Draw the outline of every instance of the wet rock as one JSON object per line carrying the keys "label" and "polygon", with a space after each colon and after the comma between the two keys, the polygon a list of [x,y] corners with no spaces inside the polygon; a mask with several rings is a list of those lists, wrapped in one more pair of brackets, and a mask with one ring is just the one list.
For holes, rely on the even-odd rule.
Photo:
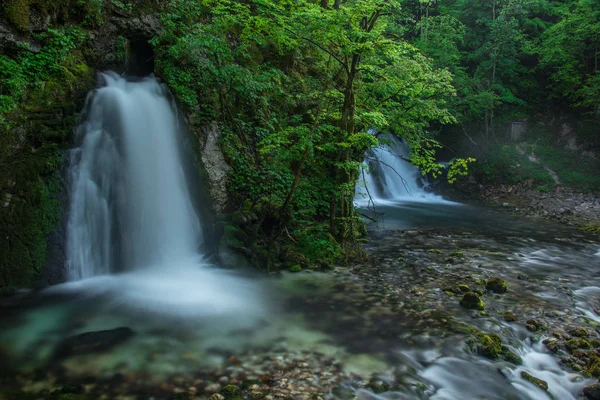
{"label": "wet rock", "polygon": [[467,341],[467,345],[470,349],[478,354],[491,359],[499,359],[503,351],[502,347],[502,343],[500,337],[495,334],[486,334],[481,332],[477,332],[475,336]]}
{"label": "wet rock", "polygon": [[540,379],[533,376],[527,372],[526,371],[522,371],[520,375],[525,380],[533,384],[539,388],[545,391],[549,390],[548,389],[548,385],[546,381]]}
{"label": "wet rock", "polygon": [[390,385],[386,382],[379,379],[372,379],[369,383],[368,387],[375,393],[377,394],[386,392],[390,390]]}
{"label": "wet rock", "polygon": [[577,328],[572,328],[566,331],[569,333],[569,334],[575,337],[588,337],[589,335],[589,333],[585,328],[581,327],[575,327]]}
{"label": "wet rock", "polygon": [[216,393],[212,395],[207,399],[210,400],[225,400],[225,397],[218,393]]}
{"label": "wet rock", "polygon": [[464,284],[459,284],[457,288],[459,292],[464,293],[466,293],[470,291],[470,289],[468,285]]}
{"label": "wet rock", "polygon": [[505,360],[516,365],[522,365],[523,361],[521,357],[517,354],[507,349],[506,346],[503,346],[503,353],[502,355]]}
{"label": "wet rock", "polygon": [[590,349],[591,347],[590,343],[583,339],[579,338],[573,338],[575,339],[568,340],[565,344],[566,348],[570,350],[571,351],[573,351],[577,349]]}
{"label": "wet rock", "polygon": [[492,277],[486,284],[486,290],[493,292],[503,294],[501,293],[506,293],[508,289],[508,286],[505,281],[497,277]]}
{"label": "wet rock", "polygon": [[537,320],[534,319],[530,319],[526,321],[526,327],[528,330],[532,332],[536,332],[546,330],[545,326]]}
{"label": "wet rock", "polygon": [[478,295],[472,292],[467,292],[463,297],[460,302],[460,305],[464,307],[464,308],[471,309],[483,310],[485,306],[484,302],[481,299]]}
{"label": "wet rock", "polygon": [[548,338],[543,341],[543,342],[549,350],[555,353],[558,352],[561,346],[561,342],[558,339],[554,338]]}
{"label": "wet rock", "polygon": [[223,388],[223,389],[221,393],[225,396],[225,399],[230,400],[238,400],[243,399],[242,394],[242,392],[240,388],[234,385],[228,385]]}
{"label": "wet rock", "polygon": [[66,338],[59,343],[53,355],[53,359],[63,359],[75,355],[106,351],[115,346],[128,340],[134,335],[134,331],[130,328],[126,327],[122,327],[114,329],[101,331],[88,332]]}
{"label": "wet rock", "polygon": [[583,392],[587,400],[600,400],[600,384],[598,383],[584,387]]}
{"label": "wet rock", "polygon": [[517,321],[517,318],[512,312],[508,311],[506,312],[505,312],[503,317],[506,322],[513,322]]}

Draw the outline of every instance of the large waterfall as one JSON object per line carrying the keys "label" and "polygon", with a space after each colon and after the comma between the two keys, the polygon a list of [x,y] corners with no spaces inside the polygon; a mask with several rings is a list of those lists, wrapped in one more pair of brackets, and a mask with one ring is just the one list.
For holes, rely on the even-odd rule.
{"label": "large waterfall", "polygon": [[81,125],[78,134],[81,145],[70,153],[71,204],[67,242],[67,267],[71,279],[81,279],[101,274],[134,269],[154,264],[161,264],[194,254],[201,239],[200,222],[192,204],[183,169],[178,144],[179,129],[176,115],[166,96],[165,89],[154,79],[149,78],[136,82],[129,82],[114,74],[102,74],[105,85],[94,93],[88,106],[86,122]]}
{"label": "large waterfall", "polygon": [[388,201],[401,200],[415,202],[443,202],[442,197],[426,191],[427,182],[420,172],[418,168],[409,162],[410,150],[408,146],[399,139],[390,135],[383,136],[388,143],[367,152],[365,158],[366,169],[362,167],[356,189],[356,200],[359,205],[367,205],[372,201],[376,203]]}
{"label": "large waterfall", "polygon": [[86,117],[78,132],[78,146],[70,152],[70,207],[66,241],[66,266],[70,282],[52,290],[73,290],[90,295],[110,296],[112,302],[122,307],[174,314],[223,316],[230,312],[244,315],[236,321],[262,313],[264,308],[257,283],[243,278],[233,271],[227,271],[208,264],[200,250],[203,240],[201,219],[196,211],[187,180],[182,146],[184,133],[166,87],[153,77],[131,82],[113,73],[101,74],[104,86],[91,93],[86,109]]}

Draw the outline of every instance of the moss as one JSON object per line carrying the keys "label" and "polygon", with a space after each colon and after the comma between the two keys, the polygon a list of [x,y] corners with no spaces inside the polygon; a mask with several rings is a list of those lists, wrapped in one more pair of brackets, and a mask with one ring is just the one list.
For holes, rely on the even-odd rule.
{"label": "moss", "polygon": [[290,272],[300,272],[302,271],[302,267],[298,264],[296,264],[289,268]]}
{"label": "moss", "polygon": [[485,305],[484,304],[484,303],[478,295],[472,292],[467,292],[463,297],[460,302],[460,305],[468,309],[474,309],[483,310]]}
{"label": "moss", "polygon": [[476,282],[477,285],[485,286],[486,285],[486,281],[483,279],[478,279]]}
{"label": "moss", "polygon": [[579,338],[573,338],[575,339],[568,340],[565,344],[566,348],[570,350],[571,351],[573,351],[577,349],[589,349],[592,347],[589,342],[583,339]]}
{"label": "moss", "polygon": [[27,31],[29,27],[30,17],[29,0],[8,0],[5,6],[4,12],[8,20],[17,28],[22,31]]}
{"label": "moss", "polygon": [[508,289],[508,286],[505,281],[497,277],[492,277],[486,284],[486,289],[493,292],[498,293],[506,293]]}
{"label": "moss", "polygon": [[471,351],[475,352],[480,355],[492,359],[499,359],[503,352],[502,349],[502,344],[501,340],[499,336],[495,334],[486,334],[481,332],[477,332],[474,337],[473,337],[466,342]]}
{"label": "moss", "polygon": [[522,365],[523,361],[521,357],[517,354],[509,350],[503,346],[503,358],[508,362],[512,363],[516,365]]}
{"label": "moss", "polygon": [[429,248],[428,252],[434,254],[440,254],[442,253],[441,250],[437,249],[432,249],[434,248],[430,249]]}
{"label": "moss", "polygon": [[458,290],[458,292],[465,293],[470,291],[470,289],[468,285],[464,284],[459,284],[457,288]]}
{"label": "moss", "polygon": [[578,327],[570,329],[567,332],[571,335],[575,337],[588,337],[589,335],[589,333],[585,328],[581,327]]}
{"label": "moss", "polygon": [[549,390],[548,389],[548,385],[546,381],[540,379],[533,376],[527,372],[526,371],[522,371],[520,375],[525,380],[533,384],[539,388],[545,391]]}
{"label": "moss", "polygon": [[398,262],[402,263],[406,260],[402,257],[399,257],[397,260]]}
{"label": "moss", "polygon": [[454,293],[451,291],[447,290],[443,292],[445,293],[445,294],[449,296],[454,296]]}
{"label": "moss", "polygon": [[452,252],[448,255],[451,257],[462,258],[464,258],[464,253],[462,252],[456,251],[458,252]]}
{"label": "moss", "polygon": [[600,225],[591,223],[590,223],[579,226],[578,229],[581,231],[594,234],[600,234]]}
{"label": "moss", "polygon": [[224,396],[226,400],[242,400],[243,398],[241,389],[237,386],[233,385],[228,385],[222,390],[221,394]]}

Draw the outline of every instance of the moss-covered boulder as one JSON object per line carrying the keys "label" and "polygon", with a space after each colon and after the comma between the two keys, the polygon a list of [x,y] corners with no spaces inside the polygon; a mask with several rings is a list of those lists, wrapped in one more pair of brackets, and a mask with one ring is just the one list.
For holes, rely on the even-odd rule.
{"label": "moss-covered boulder", "polygon": [[486,334],[481,332],[477,332],[472,338],[467,341],[467,346],[474,352],[478,354],[487,358],[494,359],[499,359],[503,352],[501,338],[496,334]]}
{"label": "moss-covered boulder", "polygon": [[508,289],[508,286],[506,282],[500,278],[496,277],[492,277],[494,278],[489,279],[486,284],[486,289],[489,291],[501,294],[506,293]]}
{"label": "moss-covered boulder", "polygon": [[578,337],[587,337],[589,336],[589,332],[585,328],[581,327],[577,327],[569,329],[567,331],[571,336]]}
{"label": "moss-covered boulder", "polygon": [[548,385],[546,381],[540,379],[533,376],[527,372],[526,371],[522,371],[520,375],[525,380],[531,383],[541,389],[545,391],[549,390],[548,389]]}
{"label": "moss-covered boulder", "polygon": [[467,292],[460,301],[460,305],[465,308],[470,309],[480,310],[484,310],[485,306],[484,302],[481,299],[476,293],[471,292]]}
{"label": "moss-covered boulder", "polygon": [[568,350],[573,351],[577,349],[589,349],[592,347],[589,342],[584,339],[580,338],[574,338],[565,342],[565,346]]}
{"label": "moss-covered boulder", "polygon": [[238,386],[229,384],[231,385],[229,385],[225,386],[221,392],[221,393],[225,398],[227,400],[242,400],[243,398],[242,391]]}
{"label": "moss-covered boulder", "polygon": [[513,322],[517,321],[517,318],[512,312],[508,311],[504,313],[503,318],[506,322]]}

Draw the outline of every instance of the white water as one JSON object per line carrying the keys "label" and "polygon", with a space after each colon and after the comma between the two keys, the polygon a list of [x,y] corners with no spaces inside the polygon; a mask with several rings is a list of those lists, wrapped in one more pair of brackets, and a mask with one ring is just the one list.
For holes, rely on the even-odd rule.
{"label": "white water", "polygon": [[78,141],[82,144],[70,152],[70,175],[71,197],[66,246],[66,264],[70,282],[54,287],[50,290],[82,293],[88,296],[108,295],[117,303],[129,309],[177,315],[195,315],[210,316],[232,313],[258,317],[266,311],[260,295],[259,284],[206,264],[199,250],[203,240],[201,221],[194,208],[184,170],[180,147],[183,135],[174,106],[168,101],[166,88],[153,77],[134,82],[128,81],[113,73],[100,75],[106,84],[90,96],[87,106],[87,120],[79,127]]}
{"label": "white water", "polygon": [[358,204],[368,206],[371,199],[377,204],[386,203],[390,201],[430,202],[435,203],[449,203],[439,196],[425,190],[428,183],[417,167],[407,161],[410,157],[410,150],[408,146],[396,137],[389,135],[384,137],[389,141],[389,145],[382,145],[366,153],[365,160],[367,168],[363,168],[357,184],[355,200]]}
{"label": "white water", "polygon": [[179,127],[176,115],[165,95],[165,89],[154,79],[147,78],[139,82],[129,82],[114,74],[103,74],[106,85],[97,90],[89,101],[87,121],[80,126],[78,134],[81,145],[70,153],[71,206],[67,232],[67,267],[71,279],[75,280],[118,271],[141,268],[150,264],[164,264],[193,255],[202,238],[199,219],[193,208],[183,169],[178,144]]}

